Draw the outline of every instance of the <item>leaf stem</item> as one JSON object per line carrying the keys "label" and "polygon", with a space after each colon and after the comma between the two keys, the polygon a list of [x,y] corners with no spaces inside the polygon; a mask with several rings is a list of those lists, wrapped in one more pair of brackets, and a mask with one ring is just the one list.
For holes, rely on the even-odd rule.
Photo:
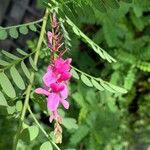
{"label": "leaf stem", "polygon": [[[20,133],[22,129],[22,125],[25,117],[26,112],[29,102],[30,95],[32,88],[32,87],[34,80],[35,73],[33,71],[31,74],[31,79],[26,91],[26,95],[23,108],[22,111],[20,119],[19,128],[18,126],[18,131],[15,138],[13,150],[16,150],[19,138]],[[37,65],[37,63],[39,56],[40,50],[42,45],[42,41],[44,37],[44,34],[47,22],[49,12],[48,7],[45,12],[45,14],[42,20],[43,20],[42,26],[41,30],[40,35],[36,49],[36,52],[34,58],[34,64]]]}
{"label": "leaf stem", "polygon": [[30,106],[28,106],[28,110],[32,117],[35,122],[43,133],[46,137],[55,147],[56,148],[58,149],[56,150],[60,150],[60,149],[52,140],[50,136],[51,135],[48,135],[44,129],[40,124],[34,115],[31,109],[30,110]]}

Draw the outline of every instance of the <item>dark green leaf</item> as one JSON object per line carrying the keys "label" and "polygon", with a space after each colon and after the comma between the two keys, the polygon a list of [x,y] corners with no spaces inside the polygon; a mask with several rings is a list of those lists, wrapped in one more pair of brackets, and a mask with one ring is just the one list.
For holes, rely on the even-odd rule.
{"label": "dark green leaf", "polygon": [[12,66],[10,70],[10,74],[11,74],[13,80],[19,89],[20,88],[22,90],[26,89],[25,88],[25,84],[21,76],[18,71],[15,67],[16,66]]}
{"label": "dark green leaf", "polygon": [[7,95],[11,98],[15,98],[16,97],[16,93],[15,90],[7,76],[6,76],[4,72],[1,72],[0,75],[0,84],[2,88],[6,94]]}
{"label": "dark green leaf", "polygon": [[6,39],[8,34],[7,33],[5,29],[0,29],[0,40],[5,40]]}
{"label": "dark green leaf", "polygon": [[19,32],[22,34],[26,35],[28,32],[28,28],[26,26],[22,26],[19,28]]}
{"label": "dark green leaf", "polygon": [[16,28],[13,28],[9,29],[9,34],[12,38],[17,39],[18,37],[18,32]]}
{"label": "dark green leaf", "polygon": [[29,29],[35,32],[37,31],[37,29],[35,25],[34,24],[30,24],[29,27]]}

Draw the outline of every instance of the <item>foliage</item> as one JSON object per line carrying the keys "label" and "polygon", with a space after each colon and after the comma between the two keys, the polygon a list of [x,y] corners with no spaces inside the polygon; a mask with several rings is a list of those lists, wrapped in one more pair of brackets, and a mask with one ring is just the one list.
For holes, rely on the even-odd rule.
{"label": "foliage", "polygon": [[[149,42],[150,28],[149,15],[150,5],[149,0],[137,0],[132,2],[131,0],[92,0],[71,0],[67,1],[59,0],[57,1],[53,0],[50,2],[43,2],[48,11],[43,18],[37,21],[25,24],[8,27],[0,27],[0,40],[4,40],[8,38],[18,39],[20,34],[27,35],[29,30],[40,33],[39,40],[32,40],[27,42],[29,49],[26,51],[19,48],[11,52],[7,50],[1,50],[0,61],[0,110],[2,118],[0,122],[1,125],[0,130],[1,132],[0,149],[10,149],[13,144],[16,145],[14,141],[18,141],[17,149],[24,150],[37,149],[44,150],[45,148],[54,149],[75,149],[100,150],[98,149],[111,150],[136,149],[140,148],[146,150],[150,144],[150,128],[149,111],[150,107],[149,103],[150,97],[150,81],[149,77],[150,67],[150,40]],[[64,38],[64,44],[68,52],[64,55],[72,57],[73,61],[71,72],[73,77],[70,82],[70,109],[64,112],[60,107],[59,112],[63,118],[62,127],[63,125],[63,140],[62,144],[57,146],[54,142],[55,138],[52,129],[52,125],[48,121],[49,111],[47,111],[45,97],[34,94],[34,88],[42,84],[42,76],[45,71],[45,66],[49,63],[50,53],[47,47],[46,30],[46,24],[49,28],[48,15],[54,11],[57,13]],[[6,129],[9,133],[5,132]]]}

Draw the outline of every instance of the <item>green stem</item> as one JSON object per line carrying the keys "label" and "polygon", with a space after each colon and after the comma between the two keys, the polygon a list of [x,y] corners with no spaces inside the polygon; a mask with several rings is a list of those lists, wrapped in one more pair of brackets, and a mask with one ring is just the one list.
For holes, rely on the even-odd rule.
{"label": "green stem", "polygon": [[[31,74],[31,78],[30,83],[27,88],[26,95],[23,108],[22,111],[20,119],[19,128],[18,126],[18,131],[15,138],[13,150],[16,150],[18,141],[19,140],[19,136],[22,129],[22,125],[25,117],[26,112],[29,102],[30,95],[32,88],[32,87],[34,80],[35,73],[33,71]],[[43,18],[43,22],[41,30],[40,35],[36,49],[36,52],[34,58],[34,63],[36,66],[38,61],[40,50],[42,45],[42,41],[44,37],[44,34],[47,22],[49,12],[48,9],[46,9],[45,14]]]}
{"label": "green stem", "polygon": [[28,106],[28,110],[30,113],[33,119],[43,133],[46,137],[55,147],[56,148],[58,149],[56,150],[60,150],[60,148],[53,142],[51,136],[50,138],[50,134],[49,136],[44,129],[40,124],[34,115],[31,109],[30,110],[30,106]]}
{"label": "green stem", "polygon": [[42,22],[44,20],[42,19],[36,21],[23,24],[17,25],[6,27],[2,27],[0,30],[1,32],[1,30],[5,30],[13,28],[17,28],[23,26],[27,26],[32,24],[36,24]]}

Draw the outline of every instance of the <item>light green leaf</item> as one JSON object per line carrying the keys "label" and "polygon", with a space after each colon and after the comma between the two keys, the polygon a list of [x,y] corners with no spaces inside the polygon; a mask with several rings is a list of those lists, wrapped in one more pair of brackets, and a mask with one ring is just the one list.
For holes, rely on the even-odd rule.
{"label": "light green leaf", "polygon": [[127,93],[127,90],[123,88],[113,85],[109,83],[107,84],[116,91],[120,93]]}
{"label": "light green leaf", "polygon": [[6,39],[8,34],[7,33],[5,29],[0,29],[0,40],[5,40]]}
{"label": "light green leaf", "polygon": [[7,102],[2,92],[0,90],[0,106],[8,106]]}
{"label": "light green leaf", "polygon": [[90,87],[93,87],[93,85],[89,79],[90,78],[86,77],[83,73],[81,76],[81,81],[82,79],[83,83]]}
{"label": "light green leaf", "polygon": [[14,60],[16,60],[20,59],[20,58],[6,51],[2,50],[2,53],[6,56]]}
{"label": "light green leaf", "polygon": [[33,57],[29,57],[29,61],[34,70],[37,71],[37,69],[38,71],[37,66],[35,66],[34,62],[32,58]]}
{"label": "light green leaf", "polygon": [[76,120],[72,118],[63,118],[62,123],[67,129],[77,129],[78,127],[77,123],[76,125]]}
{"label": "light green leaf", "polygon": [[13,114],[15,113],[15,106],[11,106],[7,107],[7,110],[8,114],[12,115]]}
{"label": "light green leaf", "polygon": [[21,65],[22,69],[27,78],[30,79],[31,75],[30,77],[30,73],[24,62],[22,60]]}
{"label": "light green leaf", "polygon": [[72,70],[70,71],[72,75],[75,79],[79,79],[79,75],[78,74],[74,69],[70,69]]}
{"label": "light green leaf", "polygon": [[25,35],[28,34],[28,28],[25,26],[21,26],[19,29],[19,31],[20,33]]}
{"label": "light green leaf", "polygon": [[10,74],[11,74],[13,80],[19,89],[20,88],[22,90],[26,89],[25,88],[25,84],[21,76],[18,71],[15,67],[16,66],[12,66],[10,70]]}
{"label": "light green leaf", "polygon": [[116,91],[112,89],[112,88],[107,85],[107,83],[105,83],[105,81],[100,80],[100,82],[104,89],[105,89],[113,93],[116,93]]}
{"label": "light green leaf", "polygon": [[34,24],[30,24],[29,27],[29,29],[35,32],[37,31],[37,29],[35,25]]}
{"label": "light green leaf", "polygon": [[16,102],[16,109],[19,113],[22,109],[23,105],[21,100],[20,100]]}
{"label": "light green leaf", "polygon": [[8,66],[9,64],[9,63],[3,60],[0,60],[0,65],[3,66]]}
{"label": "light green leaf", "polygon": [[92,78],[91,81],[95,88],[96,88],[101,91],[105,90],[104,89],[97,81]]}
{"label": "light green leaf", "polygon": [[17,50],[17,52],[24,56],[28,55],[28,54],[19,48],[15,49]]}
{"label": "light green leaf", "polygon": [[28,129],[29,133],[30,141],[34,140],[38,135],[39,133],[39,128],[38,127],[34,125],[34,126],[29,127]]}
{"label": "light green leaf", "polygon": [[48,141],[46,142],[45,142],[40,146],[40,150],[53,150],[51,143]]}
{"label": "light green leaf", "polygon": [[9,34],[12,38],[17,39],[18,37],[18,32],[16,28],[13,28],[9,29]]}
{"label": "light green leaf", "polygon": [[7,76],[6,76],[4,72],[1,72],[0,75],[0,84],[2,88],[6,94],[7,95],[11,98],[15,98],[16,97],[16,93],[15,90]]}

